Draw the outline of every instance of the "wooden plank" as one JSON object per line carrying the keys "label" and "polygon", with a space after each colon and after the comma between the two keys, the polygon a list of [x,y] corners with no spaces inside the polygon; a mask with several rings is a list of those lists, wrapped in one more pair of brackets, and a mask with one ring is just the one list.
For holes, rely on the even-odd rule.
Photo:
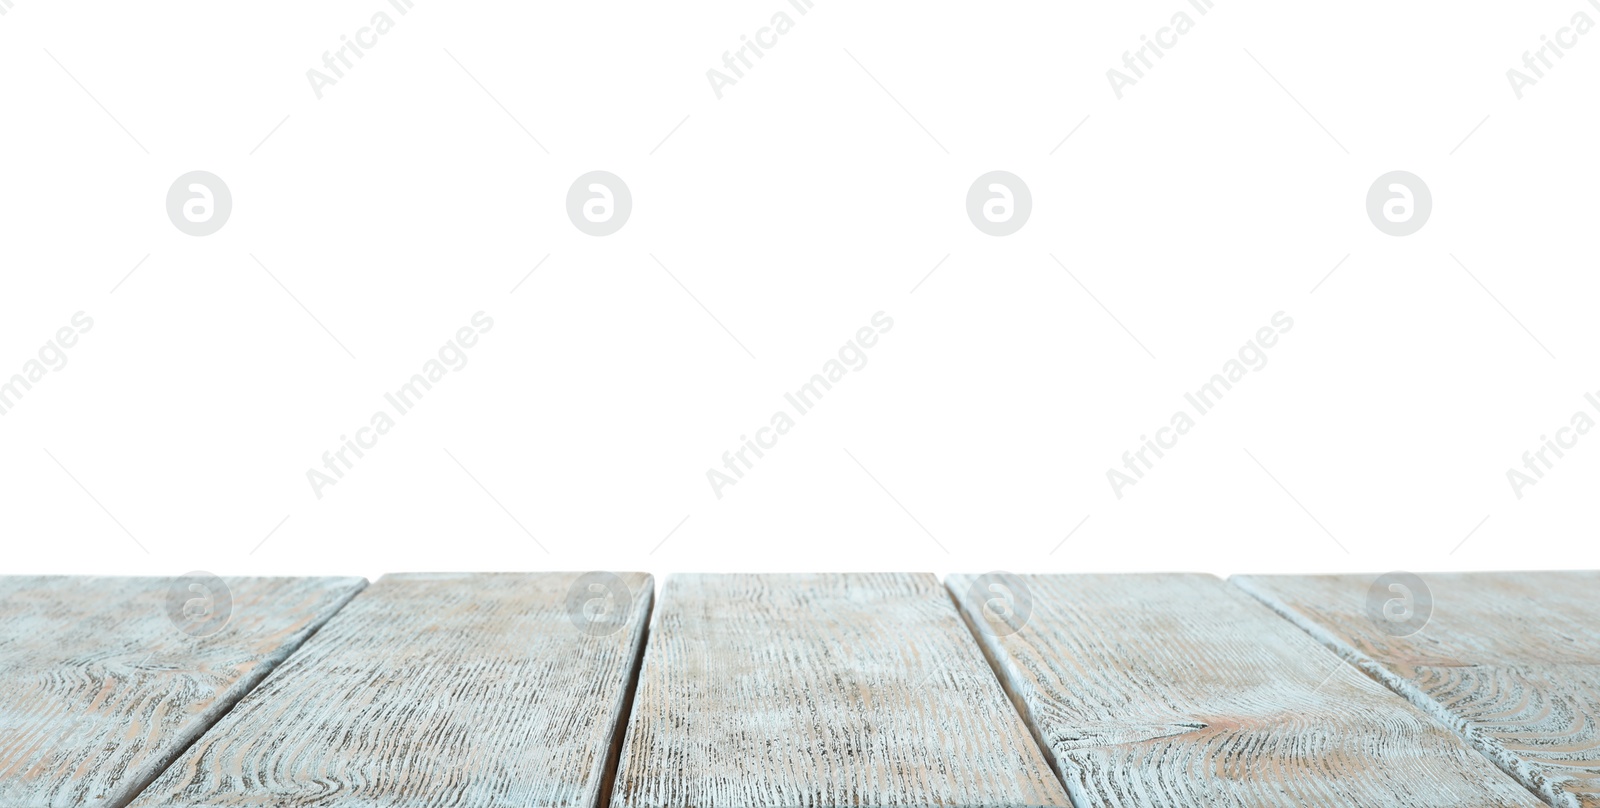
{"label": "wooden plank", "polygon": [[804,574],[796,575],[674,575],[665,586],[625,742],[612,805],[620,808],[830,808],[834,806],[1066,806],[1066,797],[934,576],[923,574]]}
{"label": "wooden plank", "polygon": [[[1375,589],[1376,575],[1235,577],[1237,583],[1364,670],[1448,724],[1507,772],[1560,808],[1600,808],[1600,572],[1433,573],[1421,577],[1421,591],[1389,590],[1388,577]],[[1421,629],[1407,635],[1421,620],[1396,626],[1393,620],[1405,616],[1407,594],[1413,612],[1427,602],[1431,593],[1431,614]],[[1385,617],[1385,601],[1395,610]],[[1414,578],[1407,588],[1419,590]]]}
{"label": "wooden plank", "polygon": [[[0,577],[0,806],[7,808],[55,808],[59,806],[122,806],[364,586],[361,578],[246,578],[196,579],[111,577]],[[206,607],[218,621],[195,620]],[[203,583],[209,590],[190,591],[190,583]]]}
{"label": "wooden plank", "polygon": [[644,637],[654,581],[644,573],[538,573],[530,574],[389,574],[370,587],[200,740],[134,803],[135,807],[176,806],[291,808],[310,806],[413,808],[452,806],[550,806],[588,808],[599,805]]}
{"label": "wooden plank", "polygon": [[1425,806],[1539,806],[1539,801],[1435,721],[1359,672],[1243,593],[1208,575],[1073,575],[952,577],[947,582],[1017,703],[1049,753],[1076,804],[1086,806],[1342,806],[1409,808]]}

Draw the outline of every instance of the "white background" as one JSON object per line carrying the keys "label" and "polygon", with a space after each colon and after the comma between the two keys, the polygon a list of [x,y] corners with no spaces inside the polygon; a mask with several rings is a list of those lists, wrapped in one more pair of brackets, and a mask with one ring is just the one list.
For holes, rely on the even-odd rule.
{"label": "white background", "polygon": [[[87,3],[15,0],[0,31],[0,378],[17,372],[80,309],[95,326],[0,422],[0,573],[378,574],[408,570],[1193,570],[1228,573],[1593,567],[1600,435],[1585,438],[1519,501],[1505,474],[1599,390],[1594,234],[1600,32],[1591,32],[1518,101],[1505,73],[1589,3],[1280,3],[1221,0],[1203,17],[1184,2],[817,5],[801,17],[785,1],[609,4],[450,3],[422,0],[319,101],[304,76],[387,1]],[[1255,371],[1119,501],[1104,476],[1280,310],[1296,323]],[[319,500],[305,476],[480,309],[496,323],[453,372]],[[895,327],[740,483],[715,497],[705,475],[880,310]],[[1035,199],[1030,222],[1008,238],[980,234],[963,210],[969,184],[996,168],[1021,175]],[[582,235],[565,216],[567,186],[596,168],[622,176],[635,199],[631,220],[612,237]],[[235,199],[231,220],[212,237],[180,234],[163,208],[172,180],[196,168],[222,176]],[[1422,176],[1434,195],[1432,219],[1408,238],[1380,234],[1364,211],[1368,185],[1396,168]],[[1194,29],[1118,101],[1105,74],[1180,9],[1195,17]],[[704,75],[780,9],[795,27],[718,101]]]}

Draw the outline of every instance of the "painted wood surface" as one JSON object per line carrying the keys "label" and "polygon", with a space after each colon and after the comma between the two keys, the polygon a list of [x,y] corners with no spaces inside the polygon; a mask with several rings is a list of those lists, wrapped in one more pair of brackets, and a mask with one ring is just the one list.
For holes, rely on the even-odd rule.
{"label": "painted wood surface", "polygon": [[67,577],[0,577],[0,807],[122,806],[364,585],[360,578],[222,578],[231,598],[231,616],[220,629],[203,637],[184,632],[168,615],[174,599],[193,595],[169,578]]}
{"label": "painted wood surface", "polygon": [[1361,806],[1365,808],[1540,806],[1536,799],[1443,726],[1342,660],[1250,597],[1210,575],[1151,575],[950,576],[947,583],[1079,806]]}
{"label": "painted wood surface", "polygon": [[1433,601],[1427,624],[1410,636],[1393,636],[1381,622],[1368,615],[1369,593],[1376,575],[1302,576],[1241,576],[1233,580],[1346,658],[1447,723],[1508,772],[1560,808],[1600,808],[1600,572],[1439,573],[1420,576]]}
{"label": "painted wood surface", "polygon": [[411,574],[385,576],[356,599],[188,751],[133,804],[138,808],[161,806],[295,808],[314,806],[409,808],[488,806],[590,808],[600,801],[649,616],[653,581],[644,573],[618,573],[626,591],[589,590],[577,573]]}
{"label": "painted wood surface", "polygon": [[620,808],[830,808],[834,806],[1067,806],[1066,797],[936,578],[925,574],[805,574],[797,575],[673,575],[666,584],[630,720],[612,804]]}

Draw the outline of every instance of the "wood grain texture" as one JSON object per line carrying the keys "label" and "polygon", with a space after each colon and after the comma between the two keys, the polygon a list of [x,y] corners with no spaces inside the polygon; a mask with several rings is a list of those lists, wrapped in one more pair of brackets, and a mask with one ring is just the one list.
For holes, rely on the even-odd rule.
{"label": "wood grain texture", "polygon": [[[1360,806],[1367,808],[1538,806],[1537,800],[1436,721],[1365,676],[1251,598],[1210,575],[1060,575],[1012,577],[1009,595],[970,576],[952,575],[947,582],[1024,715],[1051,756],[1076,805],[1083,806]],[[997,596],[1008,602],[1018,618],[997,621],[984,605]]]}
{"label": "wood grain texture", "polygon": [[122,806],[364,585],[360,578],[223,578],[232,596],[232,617],[220,631],[201,638],[183,632],[167,616],[174,578],[0,577],[0,806],[7,808],[55,808],[59,806]]}
{"label": "wood grain texture", "polygon": [[1560,808],[1600,808],[1600,572],[1436,573],[1422,576],[1434,599],[1430,620],[1419,632],[1405,637],[1390,636],[1367,616],[1367,594],[1375,575],[1235,577],[1234,581],[1355,664],[1448,724],[1513,776]]}
{"label": "wood grain texture", "polygon": [[136,806],[405,808],[464,806],[591,808],[599,802],[648,620],[653,581],[644,573],[618,573],[632,594],[610,604],[619,626],[610,634],[587,634],[574,624],[567,600],[578,573],[388,575],[370,587],[201,739],[138,799]]}
{"label": "wood grain texture", "polygon": [[832,808],[836,806],[1066,806],[1066,797],[935,577],[921,574],[805,574],[797,575],[675,575],[666,583],[628,729],[612,805],[621,808]]}

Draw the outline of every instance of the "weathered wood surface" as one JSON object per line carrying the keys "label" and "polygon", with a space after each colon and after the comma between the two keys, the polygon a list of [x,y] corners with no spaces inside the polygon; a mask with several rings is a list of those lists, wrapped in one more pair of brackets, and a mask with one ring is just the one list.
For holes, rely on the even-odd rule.
{"label": "weathered wood surface", "polygon": [[806,574],[798,575],[673,575],[665,586],[628,729],[612,804],[618,808],[830,808],[834,806],[1066,806],[1066,797],[935,577],[921,574]]}
{"label": "weathered wood surface", "polygon": [[[599,803],[648,619],[654,582],[644,573],[618,573],[628,592],[569,595],[580,582],[578,573],[412,574],[385,576],[353,601],[271,677],[247,697],[140,796],[135,806],[400,808],[494,806],[589,808]],[[581,631],[585,607],[610,629]]]}
{"label": "weathered wood surface", "polygon": [[1433,597],[1431,616],[1423,629],[1409,636],[1394,636],[1368,615],[1368,591],[1378,575],[1240,576],[1233,580],[1349,660],[1450,725],[1504,769],[1560,808],[1600,808],[1600,572],[1435,573],[1421,577]]}
{"label": "weathered wood surface", "polygon": [[360,578],[223,578],[232,600],[230,620],[208,637],[186,633],[169,618],[174,578],[0,577],[0,807],[39,808],[62,806],[122,806],[365,584]]}
{"label": "weathered wood surface", "polygon": [[1537,800],[1443,726],[1346,663],[1250,597],[1210,575],[1143,575],[949,576],[948,585],[1079,806],[1345,806],[1377,807],[1540,806]]}

